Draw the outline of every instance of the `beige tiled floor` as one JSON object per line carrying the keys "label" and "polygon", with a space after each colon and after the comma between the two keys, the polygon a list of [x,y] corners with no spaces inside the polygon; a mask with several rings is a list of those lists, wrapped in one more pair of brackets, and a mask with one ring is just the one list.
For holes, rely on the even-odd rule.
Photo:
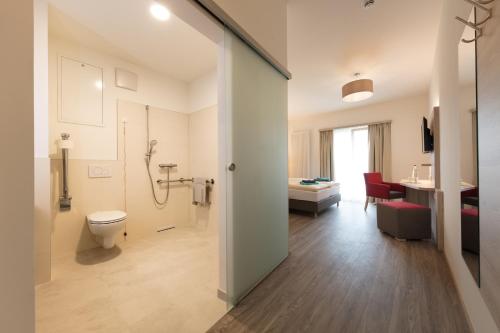
{"label": "beige tiled floor", "polygon": [[156,332],[204,332],[226,313],[226,303],[217,298],[218,274],[218,246],[216,237],[199,230],[186,228],[172,230],[156,234],[149,239],[126,243],[112,250],[97,249],[84,252],[78,255],[58,259],[53,262],[53,278],[51,282],[37,287],[37,333],[107,332],[139,332],[143,333]]}

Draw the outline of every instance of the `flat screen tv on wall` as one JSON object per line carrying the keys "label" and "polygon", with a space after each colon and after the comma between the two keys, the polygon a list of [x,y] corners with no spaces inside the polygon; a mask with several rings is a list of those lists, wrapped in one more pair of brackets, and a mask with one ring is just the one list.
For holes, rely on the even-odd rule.
{"label": "flat screen tv on wall", "polygon": [[424,153],[428,153],[433,152],[434,148],[434,143],[433,136],[429,127],[428,128],[428,123],[427,119],[423,116],[422,127],[421,125],[422,133],[422,149]]}

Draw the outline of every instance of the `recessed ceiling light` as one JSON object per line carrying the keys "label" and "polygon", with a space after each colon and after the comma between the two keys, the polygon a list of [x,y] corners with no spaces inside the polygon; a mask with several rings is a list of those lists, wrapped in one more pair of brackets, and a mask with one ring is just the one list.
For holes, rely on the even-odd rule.
{"label": "recessed ceiling light", "polygon": [[150,12],[152,16],[156,19],[160,21],[166,21],[170,18],[171,14],[169,10],[163,5],[159,3],[155,2],[150,7]]}

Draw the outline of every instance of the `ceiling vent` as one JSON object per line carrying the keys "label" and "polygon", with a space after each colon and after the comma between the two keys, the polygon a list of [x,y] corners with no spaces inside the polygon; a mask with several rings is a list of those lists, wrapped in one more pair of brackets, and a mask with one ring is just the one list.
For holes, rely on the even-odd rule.
{"label": "ceiling vent", "polygon": [[375,0],[362,0],[362,4],[365,9],[369,8],[375,5]]}

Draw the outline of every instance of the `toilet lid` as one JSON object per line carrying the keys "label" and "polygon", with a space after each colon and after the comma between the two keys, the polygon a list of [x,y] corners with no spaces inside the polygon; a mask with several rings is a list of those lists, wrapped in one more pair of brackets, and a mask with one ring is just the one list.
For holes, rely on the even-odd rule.
{"label": "toilet lid", "polygon": [[103,224],[117,222],[124,220],[127,216],[126,212],[125,212],[117,210],[113,211],[102,211],[93,213],[88,215],[87,218],[90,223],[97,224]]}

